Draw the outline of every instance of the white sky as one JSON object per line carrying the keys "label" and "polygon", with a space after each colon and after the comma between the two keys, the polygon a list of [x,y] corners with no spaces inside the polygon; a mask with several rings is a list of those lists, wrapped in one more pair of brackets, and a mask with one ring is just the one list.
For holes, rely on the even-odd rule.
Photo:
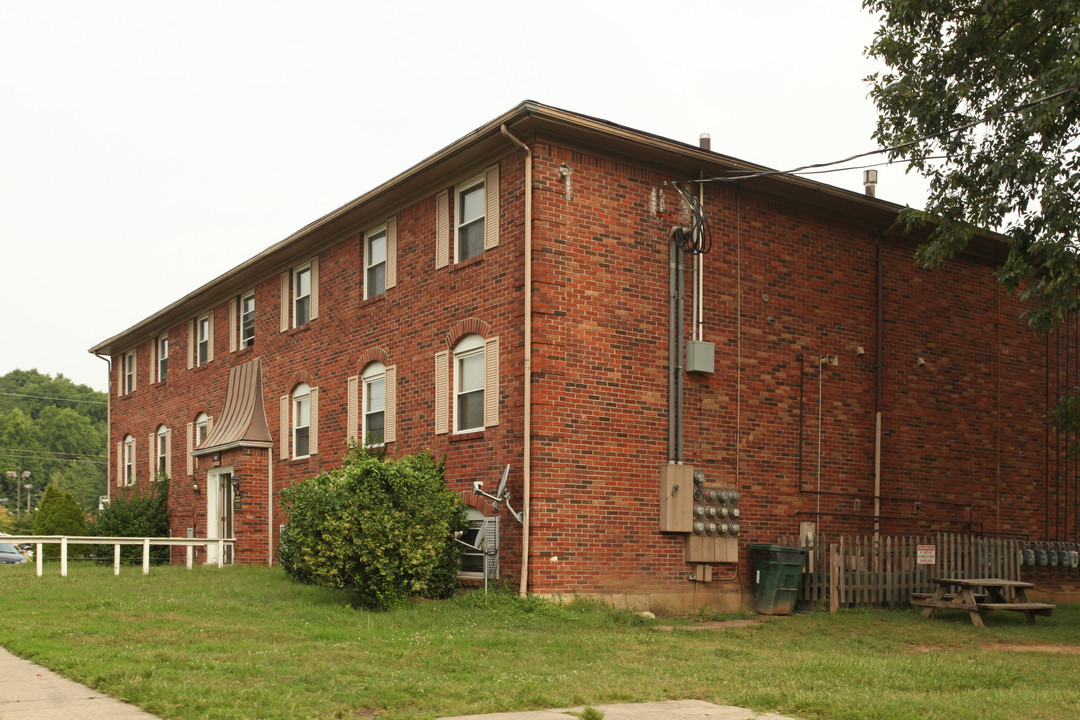
{"label": "white sky", "polygon": [[[107,366],[87,350],[527,99],[691,143],[709,131],[714,151],[780,169],[836,159],[873,148],[874,111],[863,78],[874,69],[861,53],[878,25],[857,0],[690,1],[580,0],[439,2],[231,0],[0,0],[0,292],[5,297],[0,372],[33,368],[105,390]],[[926,184],[895,166],[879,169],[879,198],[921,207]],[[854,170],[815,178],[861,193],[862,171]]]}

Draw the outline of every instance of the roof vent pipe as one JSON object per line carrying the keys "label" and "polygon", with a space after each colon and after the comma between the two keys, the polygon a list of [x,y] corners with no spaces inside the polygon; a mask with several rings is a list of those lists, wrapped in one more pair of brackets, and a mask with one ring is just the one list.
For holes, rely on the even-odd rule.
{"label": "roof vent pipe", "polygon": [[711,150],[711,135],[708,133],[701,133],[699,139],[699,148],[706,150]]}
{"label": "roof vent pipe", "polygon": [[876,187],[878,180],[878,174],[876,170],[869,169],[871,170],[865,170],[863,178],[864,182],[865,195],[871,197],[876,197]]}

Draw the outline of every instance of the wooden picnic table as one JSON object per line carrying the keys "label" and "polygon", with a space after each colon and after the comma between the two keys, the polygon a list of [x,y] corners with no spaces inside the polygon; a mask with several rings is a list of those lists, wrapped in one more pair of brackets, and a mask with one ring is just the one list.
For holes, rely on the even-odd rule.
{"label": "wooden picnic table", "polygon": [[[1031,583],[997,578],[930,578],[937,586],[932,594],[912,593],[911,604],[923,607],[922,616],[928,619],[937,608],[967,610],[974,626],[983,627],[982,615],[997,610],[1006,610],[1023,612],[1029,624],[1034,624],[1036,615],[1050,616],[1055,606],[1047,603],[1029,602],[1025,590],[1035,586]],[[952,586],[959,589],[955,594],[947,592]],[[981,587],[986,593],[975,593]]]}

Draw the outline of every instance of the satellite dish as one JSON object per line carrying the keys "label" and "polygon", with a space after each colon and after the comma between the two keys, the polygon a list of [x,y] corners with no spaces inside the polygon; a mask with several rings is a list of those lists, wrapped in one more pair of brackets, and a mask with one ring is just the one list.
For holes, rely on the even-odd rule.
{"label": "satellite dish", "polygon": [[499,485],[495,496],[500,499],[503,497],[504,492],[507,482],[508,476],[510,469],[510,464],[507,464],[505,468]]}

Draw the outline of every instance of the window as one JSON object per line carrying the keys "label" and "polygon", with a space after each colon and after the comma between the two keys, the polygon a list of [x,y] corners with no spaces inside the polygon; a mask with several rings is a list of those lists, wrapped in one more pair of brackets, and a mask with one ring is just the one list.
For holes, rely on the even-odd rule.
{"label": "window", "polygon": [[205,413],[199,413],[196,417],[194,426],[195,430],[194,445],[195,448],[199,447],[209,434],[209,427],[210,417]]}
{"label": "window", "polygon": [[455,205],[456,241],[456,263],[478,255],[484,250],[486,201],[484,180],[481,175],[457,190],[457,200]]}
{"label": "window", "polygon": [[479,335],[469,334],[459,342],[454,351],[454,431],[460,433],[483,429],[484,423],[485,364],[484,359],[484,341]]}
{"label": "window", "polygon": [[135,439],[130,435],[126,435],[123,441],[123,471],[122,476],[124,485],[133,485],[135,481]]}
{"label": "window", "polygon": [[155,435],[156,447],[156,454],[155,473],[160,474],[168,474],[169,466],[168,455],[169,457],[169,434],[168,430],[164,425],[160,425],[157,430]]}
{"label": "window", "polygon": [[307,324],[311,318],[311,266],[306,266],[295,270],[293,280],[293,305],[294,309],[293,322],[293,327],[298,327]]}
{"label": "window", "polygon": [[136,354],[134,350],[124,354],[123,365],[123,381],[122,388],[125,395],[134,392],[136,379]]}
{"label": "window", "polygon": [[365,241],[365,299],[369,299],[385,292],[387,283],[387,230],[385,226],[366,234]]}
{"label": "window", "polygon": [[167,334],[157,338],[157,382],[164,382],[167,378],[168,359],[169,349],[169,342]]}
{"label": "window", "polygon": [[292,395],[293,458],[309,457],[310,421],[310,389],[307,384],[301,383],[294,390]]}
{"label": "window", "polygon": [[211,324],[209,314],[199,318],[197,322],[197,366],[202,366],[206,364],[210,361],[211,333]]}
{"label": "window", "polygon": [[253,346],[255,333],[254,327],[255,307],[255,296],[254,292],[249,292],[240,299],[240,347],[244,348]]}
{"label": "window", "polygon": [[370,364],[363,374],[363,424],[362,429],[363,445],[368,446],[383,445],[386,441],[385,429],[386,413],[386,367],[381,363],[375,362]]}

